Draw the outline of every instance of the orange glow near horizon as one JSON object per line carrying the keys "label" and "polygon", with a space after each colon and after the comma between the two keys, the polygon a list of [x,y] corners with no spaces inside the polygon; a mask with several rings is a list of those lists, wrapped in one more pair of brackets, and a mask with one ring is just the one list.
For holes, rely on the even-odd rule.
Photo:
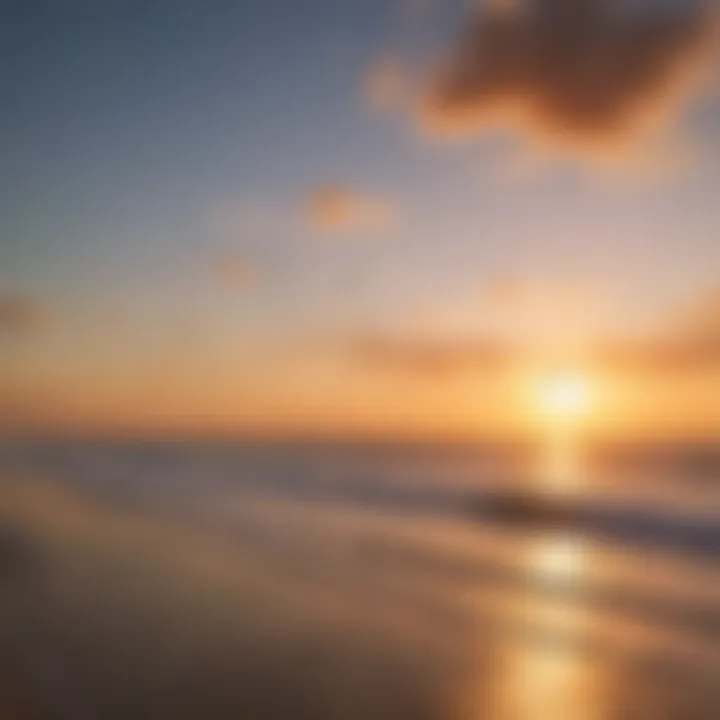
{"label": "orange glow near horizon", "polygon": [[[372,371],[329,360],[320,352],[267,358],[265,364],[248,364],[239,370],[230,365],[232,354],[214,364],[182,363],[147,372],[103,373],[99,369],[53,375],[32,364],[8,374],[0,386],[0,401],[4,401],[0,430],[86,435],[190,436],[347,437],[391,439],[476,439],[541,438],[549,446],[584,439],[666,440],[707,440],[716,437],[720,408],[717,398],[717,374],[624,376],[598,365],[550,363],[541,357],[524,357],[524,366],[433,375]],[[559,450],[553,466],[565,463]],[[295,371],[286,372],[290,361]]]}

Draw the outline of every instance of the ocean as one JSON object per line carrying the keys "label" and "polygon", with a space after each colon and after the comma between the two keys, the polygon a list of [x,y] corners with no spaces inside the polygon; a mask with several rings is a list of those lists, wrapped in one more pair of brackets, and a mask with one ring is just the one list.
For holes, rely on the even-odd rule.
{"label": "ocean", "polygon": [[493,444],[144,442],[57,442],[6,443],[0,447],[0,718],[16,719],[217,718],[279,719],[698,720],[720,717],[720,448],[707,445],[630,445],[565,449]]}

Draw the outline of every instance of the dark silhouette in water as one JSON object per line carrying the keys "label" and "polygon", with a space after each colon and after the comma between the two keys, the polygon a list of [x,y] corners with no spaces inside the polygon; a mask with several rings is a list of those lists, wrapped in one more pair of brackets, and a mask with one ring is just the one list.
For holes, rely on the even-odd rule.
{"label": "dark silhouette in water", "polygon": [[577,497],[568,497],[517,490],[508,490],[482,495],[472,502],[473,513],[480,522],[493,522],[524,527],[531,529],[566,530],[581,535],[619,541],[627,545],[662,548],[682,553],[715,556],[720,552],[720,527],[711,519],[673,515],[646,508],[622,506],[598,502],[595,497],[590,501]]}

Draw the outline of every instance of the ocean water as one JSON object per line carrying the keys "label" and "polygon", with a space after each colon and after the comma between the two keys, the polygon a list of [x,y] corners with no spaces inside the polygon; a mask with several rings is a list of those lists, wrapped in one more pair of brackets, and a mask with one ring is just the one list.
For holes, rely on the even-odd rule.
{"label": "ocean water", "polygon": [[[720,449],[706,446],[527,447],[490,445],[167,443],[42,443],[4,444],[0,449],[0,718],[66,719],[163,718],[435,719],[544,720],[691,720],[720,716]],[[562,502],[561,514],[507,511],[507,498],[524,497],[538,491],[550,508]]]}

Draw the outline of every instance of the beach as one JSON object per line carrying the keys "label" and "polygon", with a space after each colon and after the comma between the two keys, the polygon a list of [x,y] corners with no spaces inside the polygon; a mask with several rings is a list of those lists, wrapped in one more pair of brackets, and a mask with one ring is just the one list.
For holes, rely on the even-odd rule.
{"label": "beach", "polygon": [[[516,450],[448,446],[360,445],[106,444],[56,443],[5,448],[0,506],[2,671],[7,718],[467,718],[520,719],[713,718],[720,708],[718,662],[720,619],[716,547],[690,548],[640,539],[585,536],[579,529],[544,528],[477,517],[470,501],[497,490],[497,479],[523,465]],[[646,501],[680,510],[675,496],[682,490],[688,517],[719,519],[715,468],[684,449],[685,476],[658,481]],[[646,450],[625,463],[628,479],[602,491],[607,503],[638,508],[654,454]]]}

